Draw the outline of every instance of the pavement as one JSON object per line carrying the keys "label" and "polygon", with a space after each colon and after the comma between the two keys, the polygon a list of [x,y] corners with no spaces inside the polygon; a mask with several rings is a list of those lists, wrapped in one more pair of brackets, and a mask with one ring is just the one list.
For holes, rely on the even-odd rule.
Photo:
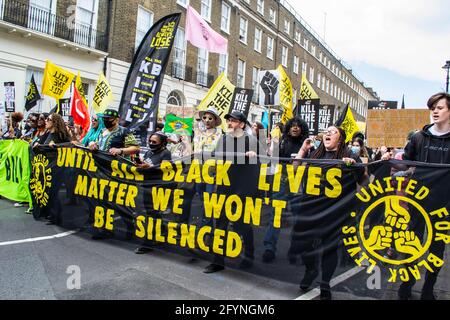
{"label": "pavement", "polygon": [[[300,262],[281,277],[268,278],[257,274],[229,268],[221,272],[206,275],[202,272],[208,262],[157,249],[150,253],[142,255],[134,254],[136,244],[112,239],[93,241],[88,233],[65,229],[54,225],[50,226],[40,221],[35,221],[31,215],[24,214],[27,207],[15,207],[13,202],[0,199],[0,299],[5,300],[198,300],[309,300],[318,299],[319,290],[315,289],[305,294],[297,287],[303,271]],[[353,264],[339,267],[332,282],[334,300],[396,300],[398,284],[387,284],[388,272],[380,270],[381,280],[372,289],[367,285],[369,276],[363,268],[358,268]],[[439,300],[450,300],[450,271],[447,263],[440,273],[435,292]],[[80,288],[73,288],[74,270],[78,270],[80,277]],[[420,295],[421,281],[414,287],[413,299],[419,299]],[[285,281],[284,276],[291,276],[295,281]],[[449,261],[447,252],[445,261]]]}

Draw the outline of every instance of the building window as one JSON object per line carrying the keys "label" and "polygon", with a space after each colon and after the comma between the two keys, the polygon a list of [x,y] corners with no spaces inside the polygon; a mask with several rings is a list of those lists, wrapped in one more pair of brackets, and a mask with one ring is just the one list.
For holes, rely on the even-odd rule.
{"label": "building window", "polygon": [[305,75],[306,77],[307,68],[307,64],[306,62],[302,62],[302,75]]}
{"label": "building window", "polygon": [[228,74],[228,54],[220,54],[219,57],[219,64],[218,73],[219,75],[223,73],[226,75]]}
{"label": "building window", "polygon": [[318,73],[317,80],[317,87],[320,88],[321,82],[321,73]]}
{"label": "building window", "polygon": [[293,72],[296,74],[300,73],[299,72],[299,57],[295,56],[294,55],[294,59]]}
{"label": "building window", "polygon": [[254,50],[255,50],[260,53],[261,53],[262,39],[262,30],[256,27],[255,28],[254,46]]}
{"label": "building window", "polygon": [[325,90],[325,86],[326,78],[324,75],[322,78],[321,88],[324,92]]}
{"label": "building window", "polygon": [[169,95],[167,99],[167,104],[178,106],[182,106],[184,105],[183,98],[180,93],[176,91],[172,91]]}
{"label": "building window", "polygon": [[322,61],[323,54],[322,51],[319,51],[319,61]]}
{"label": "building window", "polygon": [[284,20],[284,32],[288,34],[290,34],[290,22],[288,20]]}
{"label": "building window", "polygon": [[177,4],[178,4],[186,8],[189,4],[189,0],[177,0]]}
{"label": "building window", "polygon": [[197,84],[204,86],[208,85],[207,84],[208,63],[208,51],[205,49],[199,48],[198,51],[197,75]]}
{"label": "building window", "polygon": [[264,0],[257,0],[257,11],[263,15],[264,15]]}
{"label": "building window", "polygon": [[305,36],[303,39],[303,47],[307,50],[308,50],[309,42],[309,38],[308,40]]}
{"label": "building window", "polygon": [[316,46],[312,45],[311,46],[311,53],[314,57],[316,54]]}
{"label": "building window", "polygon": [[333,96],[334,96],[334,86],[332,82],[330,82],[330,95]]}
{"label": "building window", "polygon": [[201,15],[205,20],[210,21],[211,17],[211,0],[201,0]]}
{"label": "building window", "polygon": [[260,88],[259,83],[259,70],[257,67],[253,67],[252,74],[252,88],[254,91],[253,98],[253,102],[258,102],[259,96],[259,92]]}
{"label": "building window", "polygon": [[268,59],[273,60],[274,52],[274,39],[270,37],[267,37],[267,58],[270,58]]}
{"label": "building window", "polygon": [[248,24],[248,20],[242,17],[240,19],[240,24],[239,39],[242,43],[247,44],[247,38]]}
{"label": "building window", "polygon": [[300,44],[301,36],[301,34],[299,30],[295,30],[295,43],[296,41],[299,45]]}
{"label": "building window", "polygon": [[[30,0],[29,4],[28,21],[27,27],[34,30],[45,33],[53,35],[55,27],[55,20],[53,15],[56,10],[56,2],[51,0]],[[0,16],[2,16],[5,9],[6,1],[0,1]],[[77,7],[77,14],[78,12],[78,5]]]}
{"label": "building window", "polygon": [[231,9],[229,5],[227,3],[223,2],[222,3],[222,7],[221,26],[221,30],[227,33],[229,33],[230,29],[230,19]]}
{"label": "building window", "polygon": [[276,13],[275,9],[271,8],[269,10],[269,18],[270,22],[273,22],[271,23],[276,24]]}
{"label": "building window", "polygon": [[309,80],[310,83],[314,83],[315,70],[314,67],[310,67]]}
{"label": "building window", "polygon": [[135,46],[135,50],[137,50],[140,44],[147,33],[153,24],[153,22],[154,14],[150,11],[140,6],[138,7],[137,26],[136,39]]}
{"label": "building window", "polygon": [[286,46],[282,46],[282,64],[286,69],[288,66],[288,48]]}
{"label": "building window", "polygon": [[178,28],[175,38],[174,45],[174,51],[173,72],[173,76],[177,78],[184,79],[185,77],[186,52],[186,48],[185,33],[184,29]]}
{"label": "building window", "polygon": [[237,74],[237,83],[236,81],[237,87],[244,88],[245,86],[245,74],[246,62],[242,60],[238,59]]}
{"label": "building window", "polygon": [[77,43],[88,46],[96,46],[96,35],[92,33],[92,29],[96,28],[98,5],[98,1],[94,0],[78,0],[76,10],[76,27],[74,31],[74,41]]}

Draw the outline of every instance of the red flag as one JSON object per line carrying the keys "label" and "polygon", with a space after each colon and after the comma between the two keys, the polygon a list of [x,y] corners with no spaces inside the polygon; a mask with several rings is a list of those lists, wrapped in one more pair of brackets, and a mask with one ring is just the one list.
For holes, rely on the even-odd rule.
{"label": "red flag", "polygon": [[82,134],[81,138],[83,138],[87,133],[90,127],[90,117],[89,113],[88,108],[84,103],[82,98],[79,92],[75,86],[74,86],[71,109],[71,115],[74,120],[74,124],[82,126]]}

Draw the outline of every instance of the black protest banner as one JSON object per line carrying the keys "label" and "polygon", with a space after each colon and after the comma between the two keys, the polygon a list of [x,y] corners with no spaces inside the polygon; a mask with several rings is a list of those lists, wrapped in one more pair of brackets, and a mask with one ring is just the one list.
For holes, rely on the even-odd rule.
{"label": "black protest banner", "polygon": [[[450,178],[450,166],[398,161],[380,162],[348,166],[340,160],[304,160],[298,164],[261,157],[259,163],[238,164],[230,161],[228,155],[216,154],[204,163],[189,158],[147,169],[138,169],[133,164],[105,153],[67,146],[58,148],[39,147],[31,161],[33,170],[30,185],[35,204],[44,216],[48,214],[64,227],[73,229],[88,224],[88,231],[123,240],[136,240],[144,245],[148,242],[158,243],[159,250],[200,258],[280,281],[298,284],[303,277],[305,269],[294,258],[301,257],[306,267],[318,268],[317,262],[320,254],[324,279],[329,279],[363,264],[369,273],[378,267],[384,271],[380,275],[384,284],[381,288],[391,288],[387,284],[407,281],[407,274],[417,280],[423,278],[427,270],[435,271],[446,266],[443,259],[446,247],[450,243],[449,220],[450,198],[447,183]],[[276,237],[271,244],[277,248],[277,259],[268,265],[261,260],[267,239]],[[342,250],[354,263],[337,271],[338,254]],[[366,281],[348,283],[347,291],[358,294],[368,285]],[[193,191],[194,184],[208,184],[213,191],[200,196]],[[269,176],[270,160],[275,161],[275,175]],[[363,179],[367,168],[371,175],[370,179]],[[398,171],[398,166],[405,166],[408,171]],[[275,195],[284,189],[282,199]],[[68,206],[61,205],[69,199],[72,204]]]}
{"label": "black protest banner", "polygon": [[334,105],[320,105],[319,109],[318,110],[318,114],[317,119],[318,123],[317,128],[318,126],[318,132],[323,132],[325,131],[334,123],[335,107]]}
{"label": "black protest banner", "polygon": [[383,110],[394,109],[392,110],[398,109],[398,101],[369,101],[368,104],[368,109],[371,110]]}
{"label": "black protest banner", "polygon": [[5,82],[4,85],[5,105],[6,112],[15,112],[15,83],[13,82]]}
{"label": "black protest banner", "polygon": [[175,13],[164,17],[154,24],[148,32],[141,43],[135,55],[127,77],[119,108],[119,112],[121,115],[121,124],[131,130],[137,130],[136,135],[141,141],[146,141],[146,137],[150,116],[157,108],[165,70],[170,57],[170,53],[173,45],[181,14]]}
{"label": "black protest banner", "polygon": [[25,109],[27,111],[29,111],[36,106],[37,102],[41,99],[37,86],[35,82],[34,75],[32,75],[28,91],[26,98]]}
{"label": "black protest banner", "polygon": [[243,113],[246,117],[248,117],[250,109],[251,103],[253,97],[254,91],[250,89],[239,88],[235,88],[229,111],[230,114],[233,111],[239,111]]}
{"label": "black protest banner", "polygon": [[318,114],[320,106],[320,99],[311,99],[309,100],[299,100],[298,105],[298,110],[300,118],[304,120],[308,124],[310,131],[310,135],[317,135],[319,131],[318,124]]}
{"label": "black protest banner", "polygon": [[278,111],[271,111],[270,114],[269,119],[270,129],[273,129],[275,125],[279,124],[281,121],[282,117],[282,113]]}
{"label": "black protest banner", "polygon": [[69,98],[64,98],[66,99],[61,99],[59,100],[59,104],[58,113],[62,116],[64,120],[68,120],[68,118],[70,115],[70,111],[71,99]]}

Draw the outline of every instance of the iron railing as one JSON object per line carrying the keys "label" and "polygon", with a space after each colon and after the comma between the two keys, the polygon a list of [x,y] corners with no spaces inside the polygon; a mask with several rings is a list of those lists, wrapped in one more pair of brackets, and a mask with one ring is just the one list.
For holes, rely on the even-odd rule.
{"label": "iron railing", "polygon": [[74,19],[64,17],[53,14],[49,11],[24,3],[14,0],[0,0],[0,20],[29,29],[38,32],[49,35],[88,47],[97,49],[103,51],[107,51],[108,38],[106,33],[93,29],[92,26],[76,23]]}

